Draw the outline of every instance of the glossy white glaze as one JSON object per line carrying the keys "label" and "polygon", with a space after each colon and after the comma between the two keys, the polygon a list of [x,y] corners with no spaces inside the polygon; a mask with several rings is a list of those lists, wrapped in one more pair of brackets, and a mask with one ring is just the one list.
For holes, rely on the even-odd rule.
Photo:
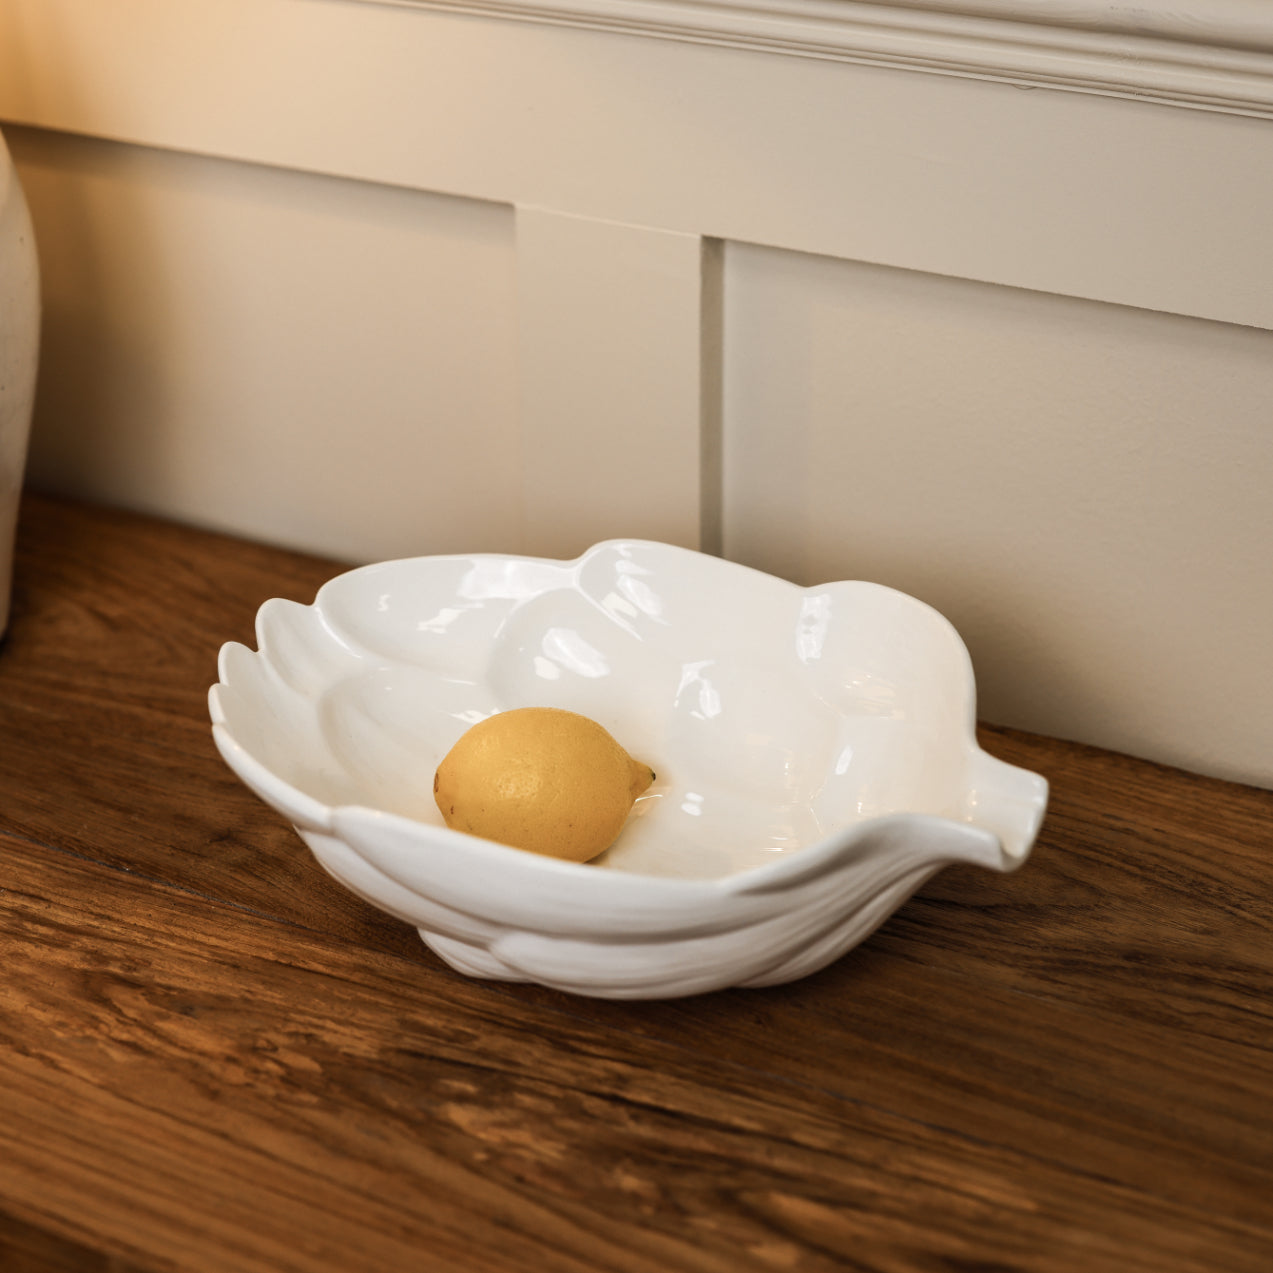
{"label": "glossy white glaze", "polygon": [[[950,623],[922,602],[875,584],[847,581],[808,589],[705,555],[653,542],[617,541],[597,545],[573,563],[486,555],[386,562],[345,573],[322,587],[312,607],[271,600],[258,613],[258,653],[232,642],[223,647],[210,705],[217,744],[228,763],[253,790],[292,820],[324,868],[364,898],[417,926],[427,943],[452,965],[472,975],[534,980],[581,993],[627,998],[686,994],[736,984],[770,984],[813,972],[862,939],[935,870],[957,859],[1009,871],[1027,856],[1047,805],[1044,779],[989,758],[974,741],[974,683],[968,654]],[[432,778],[437,764],[468,726],[496,711],[531,705],[565,707],[593,717],[658,774],[615,845],[590,865],[549,860],[448,830],[433,803]]]}

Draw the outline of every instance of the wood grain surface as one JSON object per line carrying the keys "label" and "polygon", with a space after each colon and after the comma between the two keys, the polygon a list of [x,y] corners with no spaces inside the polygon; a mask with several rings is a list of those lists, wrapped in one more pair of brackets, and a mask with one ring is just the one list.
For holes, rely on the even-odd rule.
{"label": "wood grain surface", "polygon": [[986,748],[1049,777],[1050,813],[1030,863],[1013,877],[954,867],[938,876],[868,942],[821,973],[790,986],[647,1004],[610,1003],[458,976],[428,952],[413,931],[351,897],[316,866],[293,831],[231,776],[212,747],[205,699],[223,640],[252,641],[254,611],[270,595],[307,601],[339,565],[142,518],[31,496],[22,509],[13,619],[0,667],[0,1271],[214,1271],[579,1270],[626,1271],[857,1270],[950,1273],[1086,1270],[1217,1273],[1273,1269],[1273,795],[1069,743],[985,727]]}

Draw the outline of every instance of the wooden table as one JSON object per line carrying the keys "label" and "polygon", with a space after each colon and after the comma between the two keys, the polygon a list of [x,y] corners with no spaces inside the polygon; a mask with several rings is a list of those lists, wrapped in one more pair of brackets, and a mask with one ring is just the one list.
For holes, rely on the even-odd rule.
{"label": "wooden table", "polygon": [[30,1270],[567,1271],[915,1270],[920,1272],[1273,1270],[1273,793],[1206,779],[1095,749],[995,728],[982,735],[988,749],[1051,779],[1052,807],[1031,861],[1014,877],[957,868],[942,873],[868,942],[821,973],[791,986],[638,1004],[596,1002],[533,987],[468,981],[433,958],[411,929],[365,906],[324,876],[290,828],[235,780],[212,747],[205,700],[222,640],[252,640],[254,610],[270,595],[309,601],[334,564],[129,515],[31,497],[23,507],[12,626],[0,673],[0,1270]]}

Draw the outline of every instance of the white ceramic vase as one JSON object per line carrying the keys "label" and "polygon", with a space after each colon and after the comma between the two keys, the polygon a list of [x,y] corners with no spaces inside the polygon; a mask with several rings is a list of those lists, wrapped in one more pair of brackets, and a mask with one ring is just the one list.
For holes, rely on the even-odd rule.
{"label": "white ceramic vase", "polygon": [[10,609],[14,537],[33,407],[39,340],[39,280],[34,235],[28,208],[10,153],[0,135],[0,635],[7,629]]}

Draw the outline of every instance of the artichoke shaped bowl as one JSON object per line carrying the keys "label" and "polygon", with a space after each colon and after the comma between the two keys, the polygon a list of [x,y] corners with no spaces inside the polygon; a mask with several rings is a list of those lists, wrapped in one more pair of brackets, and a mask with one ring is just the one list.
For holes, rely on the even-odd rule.
{"label": "artichoke shaped bowl", "polygon": [[[353,569],[324,584],[312,605],[269,599],[256,616],[257,651],[233,642],[223,646],[209,701],[215,741],[224,760],[249,788],[292,823],[321,866],[359,897],[414,926],[444,962],[468,976],[533,982],[586,996],[664,999],[734,986],[772,986],[814,973],[862,941],[935,872],[956,861],[1009,872],[1026,860],[1044,815],[1048,786],[1041,776],[994,759],[976,744],[972,662],[956,630],[930,606],[868,581],[805,588],[712,556],[649,541],[609,541],[570,562],[487,554],[400,559]],[[495,712],[523,706],[564,707],[595,719],[658,774],[611,848],[586,865],[536,855],[448,829],[433,800],[436,765],[471,725]]]}

